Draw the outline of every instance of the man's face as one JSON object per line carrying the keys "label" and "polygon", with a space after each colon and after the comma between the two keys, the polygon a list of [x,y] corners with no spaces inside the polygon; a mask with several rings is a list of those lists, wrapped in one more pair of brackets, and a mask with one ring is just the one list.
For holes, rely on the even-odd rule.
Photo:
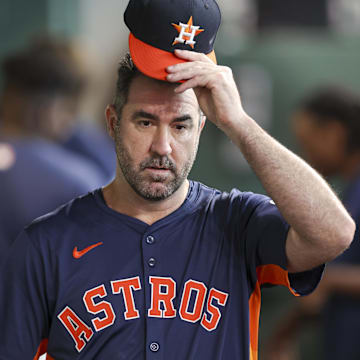
{"label": "man's face", "polygon": [[173,85],[153,80],[143,76],[137,76],[131,84],[127,103],[124,107],[121,116],[114,129],[114,136],[118,161],[123,177],[137,194],[146,199],[156,201],[165,199],[172,195],[183,183],[190,171],[196,156],[200,133],[205,121],[199,122],[199,106],[194,92],[190,90],[182,94],[175,94]]}

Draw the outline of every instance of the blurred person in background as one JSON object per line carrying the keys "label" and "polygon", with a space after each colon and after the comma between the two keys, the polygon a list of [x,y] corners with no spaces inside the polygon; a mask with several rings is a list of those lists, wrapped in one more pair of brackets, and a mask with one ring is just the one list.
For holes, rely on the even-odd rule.
{"label": "blurred person in background", "polygon": [[[72,151],[92,162],[104,175],[108,182],[115,177],[116,159],[114,142],[108,134],[104,121],[104,109],[108,102],[112,100],[113,88],[116,82],[111,79],[104,80],[104,74],[99,72],[98,65],[96,61],[96,54],[90,53],[88,49],[80,43],[76,43],[68,49],[71,53],[71,55],[81,68],[81,72],[86,81],[86,89],[82,93],[77,108],[76,121],[74,121],[66,137],[62,140],[61,144],[68,150]],[[108,72],[113,76],[113,67],[109,66]],[[109,93],[105,101],[103,92]],[[117,68],[117,57],[114,61],[114,67]],[[97,111],[99,106],[102,112]],[[97,107],[94,103],[98,103]]]}
{"label": "blurred person in background", "polygon": [[359,236],[360,214],[360,95],[339,87],[329,86],[319,90],[303,100],[294,115],[294,129],[296,137],[306,160],[325,177],[339,176],[348,184],[343,197],[344,204],[357,224],[357,229],[351,247],[329,265],[317,290],[307,297],[297,300],[297,304],[281,321],[265,347],[264,355],[266,360],[292,360],[300,358],[297,340],[300,331],[311,322],[316,321],[321,325],[323,359],[332,360],[360,360],[360,354],[360,243]]}
{"label": "blurred person in background", "polygon": [[95,165],[105,177],[107,182],[113,179],[115,175],[116,163],[116,157],[114,151],[114,143],[105,130],[105,129],[96,123],[85,121],[78,121],[69,135],[61,145],[66,149],[76,153],[80,156],[84,157]]}
{"label": "blurred person in background", "polygon": [[0,266],[6,254],[7,250],[16,236],[27,223],[75,197],[105,184],[105,176],[94,163],[61,146],[71,134],[76,115],[77,104],[84,88],[85,82],[67,43],[48,39],[35,42],[25,49],[5,59],[2,65],[4,80],[4,88],[0,98]]}

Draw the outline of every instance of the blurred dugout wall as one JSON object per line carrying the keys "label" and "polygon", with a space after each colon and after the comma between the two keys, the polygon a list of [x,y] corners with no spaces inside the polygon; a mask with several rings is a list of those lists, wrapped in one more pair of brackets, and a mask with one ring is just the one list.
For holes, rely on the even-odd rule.
{"label": "blurred dugout wall", "polygon": [[[295,149],[289,121],[289,117],[298,100],[312,88],[323,84],[339,82],[360,91],[360,1],[356,0],[256,0],[218,0],[223,12],[223,21],[216,45],[219,63],[231,66],[238,84],[246,111],[276,138],[291,149]],[[106,75],[105,71],[110,63],[116,64],[120,53],[126,48],[127,31],[122,19],[127,0],[39,0],[35,1],[21,0],[0,0],[0,60],[7,54],[23,46],[32,36],[47,32],[78,38],[91,51],[90,59],[98,57],[96,68],[101,69],[100,74],[107,82],[115,82],[114,65]],[[192,177],[212,186],[227,190],[235,186],[243,190],[263,192],[263,189],[237,150],[212,124],[208,123],[201,139],[198,159],[192,172]],[[264,303],[262,313],[261,340],[266,337],[279,313],[283,312],[290,298],[285,291],[277,290],[263,293]],[[315,345],[304,350],[304,359],[317,359]]]}
{"label": "blurred dugout wall", "polygon": [[[53,0],[38,0],[34,1],[16,0],[0,0],[0,61],[8,54],[14,52],[27,44],[28,40],[35,36],[51,32],[60,33],[65,36],[70,37],[78,32],[77,22],[78,14],[78,1],[64,0],[59,1]],[[0,86],[1,84],[1,76],[0,78]]]}
{"label": "blurred dugout wall", "polygon": [[[75,42],[79,57],[90,76],[88,93],[84,100],[82,112],[83,118],[96,118],[101,122],[104,117],[104,105],[112,99],[112,91],[115,84],[115,73],[119,57],[124,51],[126,47],[127,31],[122,19],[123,13],[128,1],[122,0],[107,0],[103,2],[96,0],[39,0],[35,1],[17,0],[0,0],[0,61],[8,54],[24,47],[28,42],[36,37],[47,35],[56,35]],[[2,78],[0,73],[0,90],[2,87]]]}

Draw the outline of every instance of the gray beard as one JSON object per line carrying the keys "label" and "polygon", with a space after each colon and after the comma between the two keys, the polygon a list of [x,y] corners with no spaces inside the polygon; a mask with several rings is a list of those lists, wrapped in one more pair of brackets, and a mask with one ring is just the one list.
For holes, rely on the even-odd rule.
{"label": "gray beard", "polygon": [[[176,192],[187,178],[190,172],[194,162],[199,144],[196,144],[194,151],[191,156],[185,164],[182,169],[178,170],[175,163],[174,163],[166,156],[154,156],[147,159],[142,162],[139,167],[139,170],[134,169],[133,163],[134,163],[129,153],[125,148],[119,136],[116,136],[115,140],[118,163],[125,179],[136,193],[143,198],[150,201],[160,201],[169,197]],[[170,181],[165,182],[165,178],[161,175],[153,176],[149,181],[149,177],[145,178],[142,176],[142,172],[148,167],[154,166],[168,168],[174,176]],[[153,184],[158,182],[160,186],[154,189]]]}

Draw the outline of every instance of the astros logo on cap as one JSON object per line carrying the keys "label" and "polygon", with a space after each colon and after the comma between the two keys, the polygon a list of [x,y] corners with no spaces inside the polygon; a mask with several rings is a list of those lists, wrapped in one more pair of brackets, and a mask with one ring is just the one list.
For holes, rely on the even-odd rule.
{"label": "astros logo on cap", "polygon": [[[185,24],[180,22],[179,25],[172,23],[173,26],[178,30],[179,34],[179,36],[175,38],[175,39],[172,45],[174,45],[180,43],[184,43],[191,46],[194,50],[194,46],[196,43],[196,41],[194,41],[195,36],[199,35],[200,33],[204,31],[204,29],[200,29],[200,26],[194,26],[193,24],[193,20],[192,16],[191,16],[187,24]],[[184,37],[189,39],[185,40]]]}
{"label": "astros logo on cap", "polygon": [[167,81],[167,66],[187,62],[180,58],[173,52],[177,49],[192,51],[205,54],[216,64],[216,58],[214,48],[214,44],[221,19],[221,14],[216,0],[130,0],[123,17],[130,31],[129,38],[129,50],[133,61],[137,68],[145,75],[157,79]]}

